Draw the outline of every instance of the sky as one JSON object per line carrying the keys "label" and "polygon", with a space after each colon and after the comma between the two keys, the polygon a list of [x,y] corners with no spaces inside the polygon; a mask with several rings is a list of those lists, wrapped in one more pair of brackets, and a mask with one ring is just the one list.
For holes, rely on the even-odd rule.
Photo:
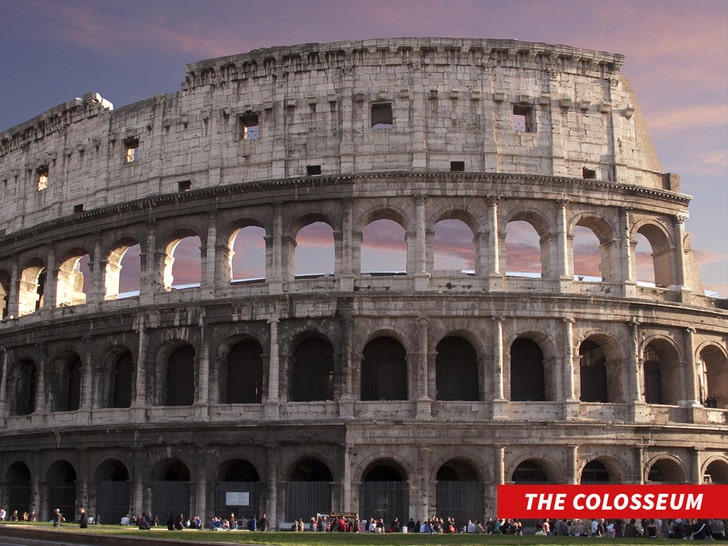
{"label": "sky", "polygon": [[247,52],[259,48],[317,42],[410,36],[510,39],[566,45],[626,55],[622,73],[630,79],[665,172],[681,175],[681,192],[693,196],[686,225],[705,288],[728,298],[728,38],[728,0],[228,0],[0,0],[2,12],[0,19],[0,132],[86,92],[98,92],[118,108],[158,94],[178,91],[185,76],[185,64],[211,58]]}

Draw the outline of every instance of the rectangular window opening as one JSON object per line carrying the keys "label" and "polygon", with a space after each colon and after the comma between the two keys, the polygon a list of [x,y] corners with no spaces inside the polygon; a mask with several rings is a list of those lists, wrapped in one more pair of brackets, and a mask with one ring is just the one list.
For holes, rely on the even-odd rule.
{"label": "rectangular window opening", "polygon": [[455,172],[463,172],[465,169],[465,162],[463,161],[451,161],[450,164],[450,171]]}
{"label": "rectangular window opening", "polygon": [[186,181],[182,181],[178,182],[178,190],[180,193],[187,192],[191,190],[191,181],[189,180],[184,180]]}
{"label": "rectangular window opening", "polygon": [[78,205],[74,205],[74,214],[76,214],[80,213],[84,211],[84,205],[82,204],[76,204]]}
{"label": "rectangular window opening", "polygon": [[124,140],[125,151],[124,162],[127,163],[132,163],[138,160],[139,156],[139,138],[128,138]]}
{"label": "rectangular window opening", "polygon": [[48,189],[49,178],[49,174],[48,167],[41,167],[36,170],[36,175],[37,191],[42,191]]}
{"label": "rectangular window opening", "polygon": [[534,132],[533,110],[531,106],[513,105],[512,122],[512,129],[517,132],[524,132],[529,133]]}
{"label": "rectangular window opening", "polygon": [[309,176],[320,176],[322,173],[321,165],[308,165],[306,168],[306,175]]}
{"label": "rectangular window opening", "polygon": [[247,113],[247,114],[240,116],[240,138],[247,141],[252,140],[257,140],[259,137],[259,117],[257,113]]}
{"label": "rectangular window opening", "polygon": [[591,169],[584,167],[583,167],[582,171],[583,179],[596,179],[596,170]]}
{"label": "rectangular window opening", "polygon": [[393,127],[393,122],[392,103],[375,103],[371,105],[371,127],[374,129],[389,129]]}

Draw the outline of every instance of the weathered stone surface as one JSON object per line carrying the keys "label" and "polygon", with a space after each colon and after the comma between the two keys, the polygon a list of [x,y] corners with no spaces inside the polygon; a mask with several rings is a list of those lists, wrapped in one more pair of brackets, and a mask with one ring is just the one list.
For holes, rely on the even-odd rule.
{"label": "weathered stone surface", "polygon": [[[0,405],[0,505],[47,515],[57,503],[116,513],[107,482],[128,482],[126,511],[170,510],[224,516],[224,484],[259,491],[245,515],[266,512],[275,527],[306,506],[291,499],[300,482],[329,484],[328,505],[313,511],[373,511],[366,488],[381,481],[406,484],[406,495],[381,514],[420,519],[452,509],[438,504],[439,482],[479,482],[479,499],[468,498],[474,520],[496,514],[495,485],[510,481],[701,482],[704,475],[728,484],[728,323],[725,309],[703,294],[683,225],[690,197],[679,192],[679,176],[662,172],[631,88],[620,72],[623,56],[562,46],[513,41],[412,38],[274,48],[190,64],[181,90],[115,110],[96,93],[68,102],[0,134],[0,180],[4,192],[0,220],[0,283],[2,294]],[[377,219],[394,220],[403,230],[405,265],[400,273],[361,271],[364,228]],[[325,275],[295,275],[298,231],[316,221],[331,226],[334,265]],[[472,231],[473,271],[435,269],[438,221],[458,219]],[[507,225],[527,221],[539,236],[541,273],[534,277],[507,271]],[[234,236],[249,225],[264,230],[263,278],[242,280],[233,273]],[[589,228],[598,240],[601,279],[575,278],[575,228]],[[184,289],[174,284],[174,250],[181,241],[199,236],[199,281]],[[635,249],[638,233],[651,242],[654,284],[638,283]],[[138,296],[120,293],[124,254],[139,247]],[[177,482],[190,485],[166,505],[159,491]],[[82,272],[77,264],[86,255],[90,265]]]}

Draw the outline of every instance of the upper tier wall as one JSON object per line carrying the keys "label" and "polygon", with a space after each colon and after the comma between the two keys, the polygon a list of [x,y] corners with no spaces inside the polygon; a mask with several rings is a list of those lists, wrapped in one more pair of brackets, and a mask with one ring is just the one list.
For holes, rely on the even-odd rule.
{"label": "upper tier wall", "polygon": [[[190,64],[181,91],[154,97],[114,111],[109,102],[92,92],[0,134],[0,181],[5,205],[0,212],[0,232],[10,233],[55,218],[154,195],[205,187],[312,174],[350,174],[381,171],[416,171],[461,169],[473,172],[515,173],[584,178],[679,191],[678,177],[663,174],[630,87],[620,72],[623,56],[561,46],[505,40],[420,39],[405,38],[272,48]],[[246,124],[253,132],[243,136]]]}

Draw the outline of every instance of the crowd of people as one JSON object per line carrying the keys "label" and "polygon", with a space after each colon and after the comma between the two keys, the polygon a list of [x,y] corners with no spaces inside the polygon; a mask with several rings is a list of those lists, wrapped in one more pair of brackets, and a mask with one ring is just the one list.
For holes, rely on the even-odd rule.
{"label": "crowd of people", "polygon": [[512,518],[490,518],[483,522],[471,519],[465,524],[457,526],[453,517],[444,518],[436,516],[423,521],[415,521],[411,518],[405,525],[396,516],[388,525],[380,518],[360,519],[358,514],[334,514],[328,515],[318,514],[305,524],[302,518],[295,520],[290,529],[294,531],[381,533],[401,532],[434,534],[444,533],[474,533],[520,535],[527,534],[582,537],[633,537],[702,540],[726,540],[726,521],[719,519],[672,519],[664,521],[657,519],[606,520],[602,518],[568,520],[564,519],[551,520],[547,519],[537,520],[534,531],[530,526],[526,532],[522,521]]}
{"label": "crowd of people", "polygon": [[[726,521],[719,519],[652,519],[606,520],[602,518],[586,519],[546,519],[538,520],[535,525],[535,535],[544,535],[583,537],[634,537],[703,540],[726,540]],[[291,531],[374,533],[393,533],[401,532],[435,534],[446,533],[472,533],[524,535],[524,525],[520,520],[511,518],[490,518],[483,522],[472,519],[458,527],[454,518],[434,516],[424,521],[415,521],[411,518],[404,524],[396,517],[388,524],[381,518],[370,517],[362,520],[357,513],[318,514],[305,524],[302,517],[292,522]],[[252,531],[266,531],[270,528],[267,515],[253,516],[249,519],[243,516],[237,517],[232,513],[226,518],[215,516],[207,524],[197,515],[192,518],[185,518],[183,514],[171,513],[167,521],[167,529],[172,530],[191,529],[221,531],[243,530]],[[146,530],[159,526],[159,519],[145,512],[137,516],[124,516],[119,522],[123,525],[133,525]],[[0,521],[38,521],[35,511],[19,515],[16,509],[9,515],[0,507]],[[83,528],[100,521],[100,516],[90,517],[81,506],[76,522]],[[66,521],[59,509],[54,509],[51,522],[55,527]]]}
{"label": "crowd of people", "polygon": [[634,537],[701,540],[705,539],[722,540],[726,539],[726,528],[725,521],[720,519],[671,519],[664,521],[660,519],[652,519],[606,520],[602,518],[596,518],[589,520],[562,520],[558,519],[552,524],[547,520],[541,521],[537,526],[537,534],[545,534],[594,537]]}
{"label": "crowd of people", "polygon": [[[210,521],[206,523],[198,514],[191,518],[185,518],[184,514],[179,514],[172,512],[169,516],[166,523],[168,530],[185,530],[183,529],[222,531],[242,530],[253,531],[267,531],[269,527],[267,514],[262,514],[259,519],[255,514],[249,519],[244,516],[236,517],[234,513],[225,518],[217,516],[212,517]],[[145,512],[140,515],[134,516],[127,515],[121,518],[120,525],[128,525],[137,526],[144,531],[160,525],[158,517]]]}

